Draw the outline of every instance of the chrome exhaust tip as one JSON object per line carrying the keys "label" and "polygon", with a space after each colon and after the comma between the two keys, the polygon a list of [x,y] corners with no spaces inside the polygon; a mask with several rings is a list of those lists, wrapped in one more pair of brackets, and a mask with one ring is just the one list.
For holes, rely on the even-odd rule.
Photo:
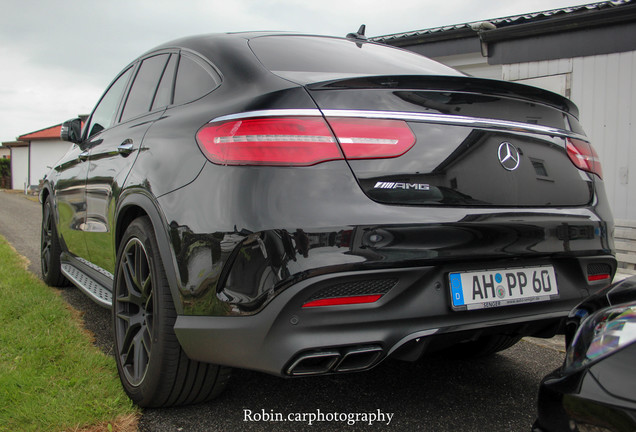
{"label": "chrome exhaust tip", "polygon": [[382,353],[382,348],[378,346],[370,346],[366,347],[355,348],[347,351],[334,369],[335,372],[349,372],[365,370],[371,367],[378,360]]}
{"label": "chrome exhaust tip", "polygon": [[330,349],[322,351],[315,350],[298,355],[286,370],[286,374],[290,376],[306,376],[330,373],[339,373],[361,371],[370,368],[375,365],[382,355],[383,349],[378,345],[364,346],[344,347],[337,349]]}
{"label": "chrome exhaust tip", "polygon": [[291,376],[302,376],[322,374],[331,371],[335,364],[339,361],[341,356],[338,351],[325,351],[321,352],[313,352],[300,355],[291,365],[287,370],[287,374]]}

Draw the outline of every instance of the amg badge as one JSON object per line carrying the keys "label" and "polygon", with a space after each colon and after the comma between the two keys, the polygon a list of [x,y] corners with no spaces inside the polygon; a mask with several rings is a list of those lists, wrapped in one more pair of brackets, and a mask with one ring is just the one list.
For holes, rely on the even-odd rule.
{"label": "amg badge", "polygon": [[430,185],[428,184],[411,183],[395,182],[377,182],[374,187],[374,189],[394,189],[411,190],[426,191],[430,190]]}

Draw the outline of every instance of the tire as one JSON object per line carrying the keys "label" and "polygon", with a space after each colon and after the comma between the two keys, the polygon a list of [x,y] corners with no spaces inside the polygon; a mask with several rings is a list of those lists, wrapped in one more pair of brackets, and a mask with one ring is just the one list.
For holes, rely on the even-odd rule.
{"label": "tire", "polygon": [[61,248],[55,222],[51,201],[48,196],[43,205],[41,231],[41,266],[42,278],[47,285],[55,287],[60,287],[69,285],[69,283],[62,273],[60,260]]}
{"label": "tire", "polygon": [[116,361],[119,374],[124,389],[133,402],[142,407],[165,407],[201,403],[212,399],[224,391],[232,369],[190,360],[183,351],[174,332],[176,313],[151,222],[146,216],[133,221],[125,231],[117,255],[113,304],[113,315]]}
{"label": "tire", "polygon": [[447,355],[459,358],[473,358],[486,357],[507,349],[511,347],[521,340],[522,336],[513,336],[502,334],[504,335],[492,335],[484,336],[474,341],[460,343],[444,350],[444,354]]}

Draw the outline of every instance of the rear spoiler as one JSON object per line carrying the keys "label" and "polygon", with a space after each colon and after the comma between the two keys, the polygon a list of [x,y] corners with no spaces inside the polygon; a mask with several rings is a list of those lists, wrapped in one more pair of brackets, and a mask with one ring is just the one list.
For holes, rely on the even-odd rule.
{"label": "rear spoiler", "polygon": [[461,76],[435,76],[413,75],[402,75],[398,76],[378,76],[348,77],[307,84],[304,85],[311,90],[379,88],[460,92],[513,98],[526,100],[530,102],[549,105],[578,118],[579,111],[575,104],[568,99],[558,94],[539,88],[513,82]]}

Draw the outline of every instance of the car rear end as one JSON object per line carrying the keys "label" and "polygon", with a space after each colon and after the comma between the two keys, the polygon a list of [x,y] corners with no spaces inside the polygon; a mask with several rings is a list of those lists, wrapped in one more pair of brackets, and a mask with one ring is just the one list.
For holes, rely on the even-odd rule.
{"label": "car rear end", "polygon": [[[420,63],[412,54],[358,41],[290,36],[267,36],[250,39],[250,47],[264,66],[274,74],[303,86],[316,106],[303,108],[255,110],[220,116],[199,130],[196,141],[212,165],[200,175],[213,183],[217,166],[252,190],[266,193],[257,222],[239,224],[253,229],[225,233],[219,247],[222,265],[213,285],[213,306],[187,309],[174,328],[188,355],[195,359],[289,376],[365,370],[388,356],[414,360],[428,350],[488,340],[500,340],[499,349],[522,335],[550,336],[558,332],[570,309],[585,297],[609,284],[617,267],[613,254],[613,221],[604,192],[601,167],[597,155],[578,122],[576,106],[556,94],[523,85],[467,77],[424,58]],[[191,298],[200,307],[202,294]]]}

